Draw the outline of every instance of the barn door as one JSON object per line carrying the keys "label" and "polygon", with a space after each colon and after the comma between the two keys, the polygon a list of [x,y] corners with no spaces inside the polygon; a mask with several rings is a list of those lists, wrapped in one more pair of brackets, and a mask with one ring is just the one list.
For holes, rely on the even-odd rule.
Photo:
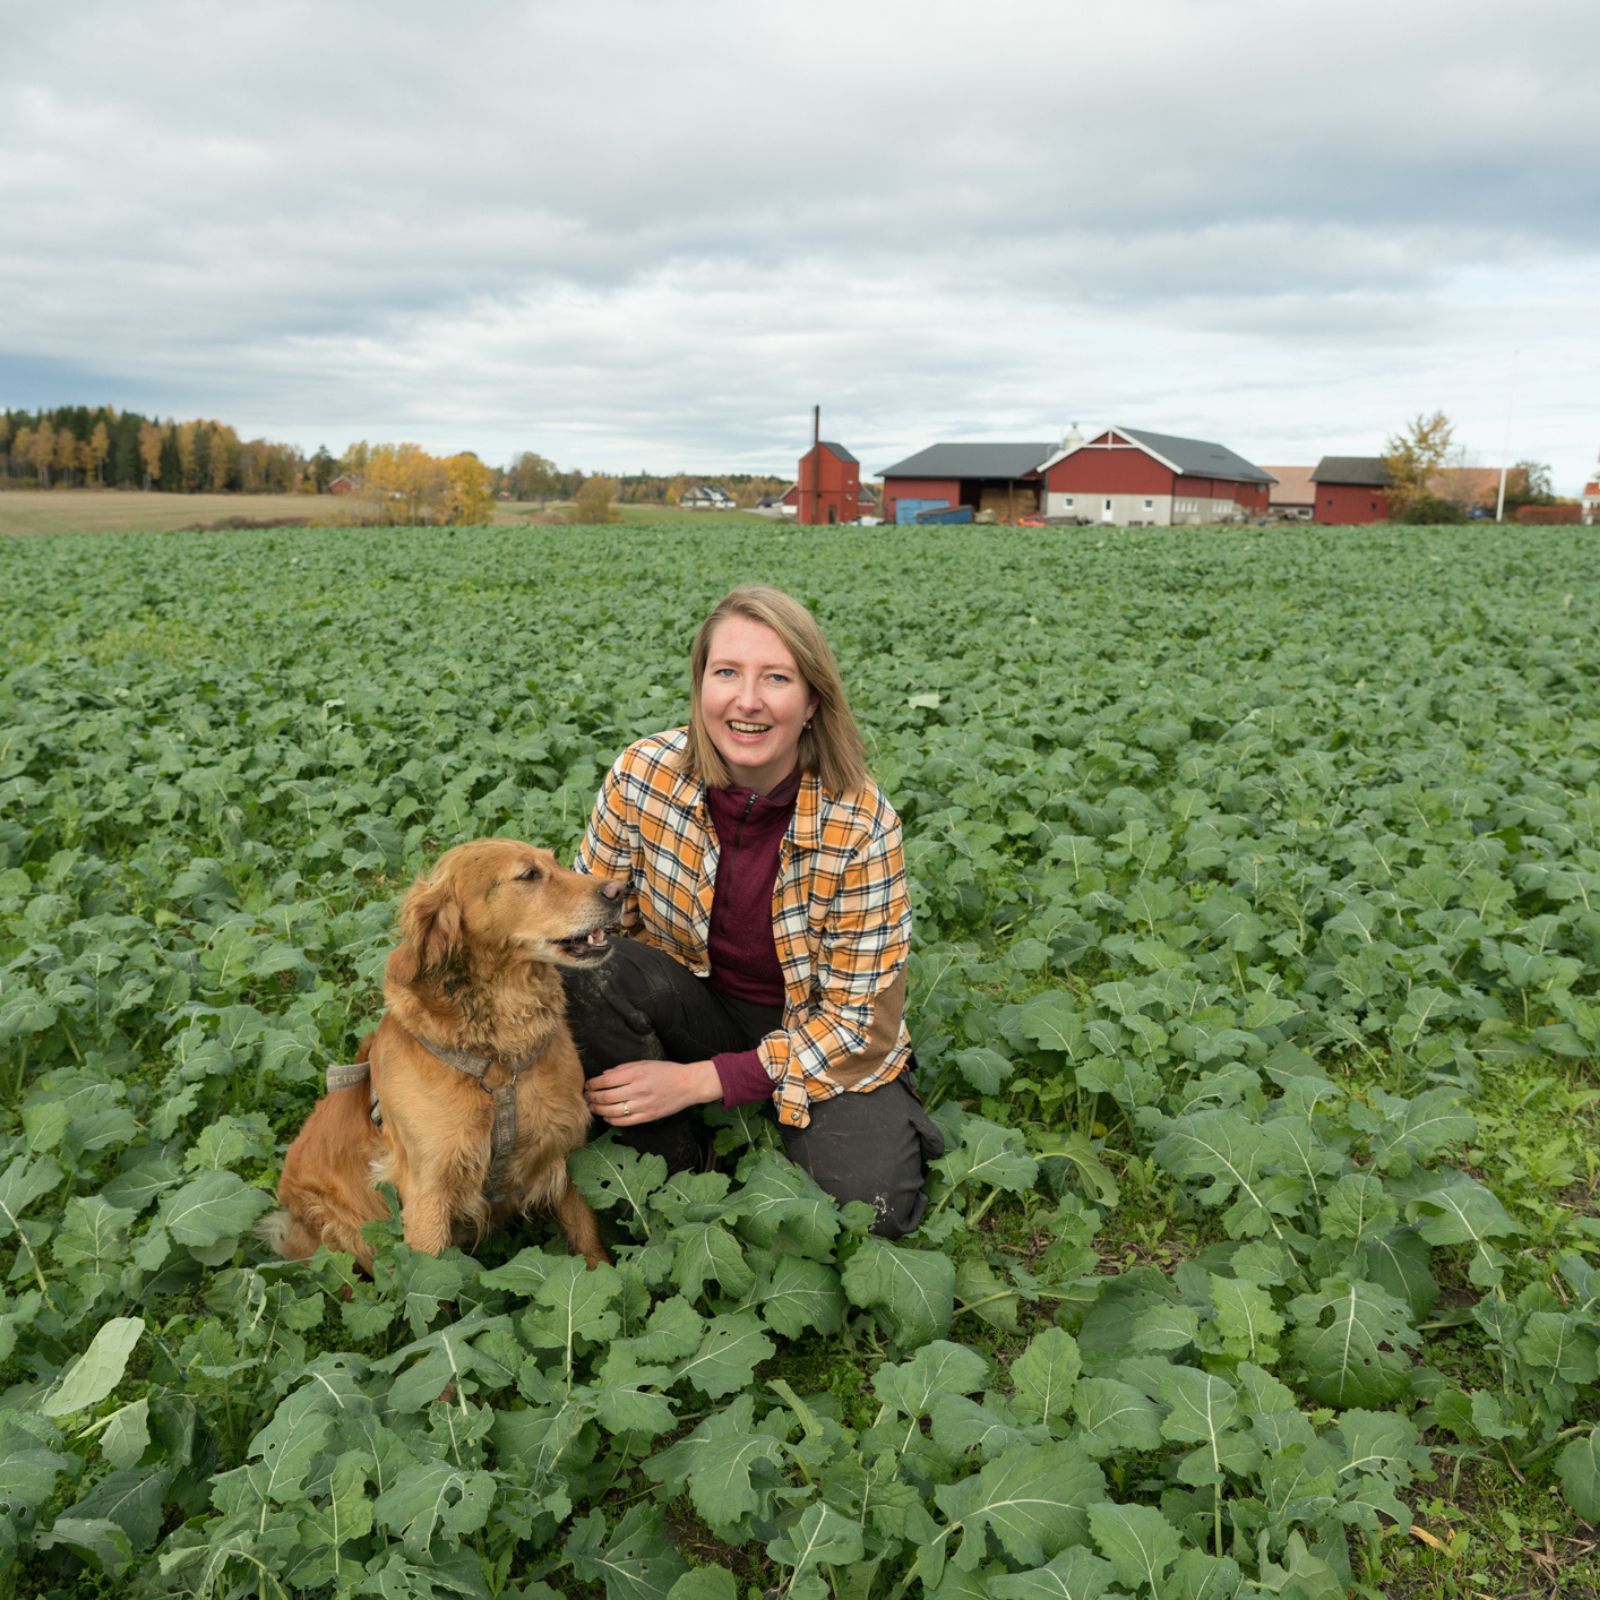
{"label": "barn door", "polygon": [[1107,496],[1102,502],[1101,522],[1106,523],[1114,522],[1113,500]]}

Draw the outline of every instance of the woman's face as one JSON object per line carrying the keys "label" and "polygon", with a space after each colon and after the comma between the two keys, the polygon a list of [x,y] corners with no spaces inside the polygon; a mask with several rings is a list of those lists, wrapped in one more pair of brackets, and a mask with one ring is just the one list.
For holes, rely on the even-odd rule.
{"label": "woman's face", "polygon": [[700,690],[700,710],[707,735],[730,769],[733,784],[764,793],[782,782],[794,768],[802,729],[818,705],[787,646],[773,628],[737,613],[722,620],[712,634]]}

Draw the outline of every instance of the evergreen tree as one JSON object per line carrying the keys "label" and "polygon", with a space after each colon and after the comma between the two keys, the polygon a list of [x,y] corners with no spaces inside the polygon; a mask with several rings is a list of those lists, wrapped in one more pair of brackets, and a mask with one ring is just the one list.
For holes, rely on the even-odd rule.
{"label": "evergreen tree", "polygon": [[157,486],[162,492],[179,492],[182,488],[182,464],[178,445],[176,428],[169,423],[163,433],[159,458],[159,472]]}

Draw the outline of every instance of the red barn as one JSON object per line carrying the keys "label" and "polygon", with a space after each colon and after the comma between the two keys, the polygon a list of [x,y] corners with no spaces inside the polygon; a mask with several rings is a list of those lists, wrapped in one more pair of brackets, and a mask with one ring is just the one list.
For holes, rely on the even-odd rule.
{"label": "red barn", "polygon": [[1272,475],[1219,444],[1116,426],[1104,430],[1090,439],[1064,446],[1041,463],[1047,516],[1124,526],[1202,524],[1239,521],[1268,514]]}
{"label": "red barn", "polygon": [[861,497],[859,461],[855,456],[836,442],[820,441],[800,459],[797,477],[798,503],[797,522],[804,525],[829,525],[855,522],[859,518]]}
{"label": "red barn", "polygon": [[1387,464],[1382,457],[1324,457],[1311,474],[1316,491],[1314,520],[1320,524],[1364,524],[1387,519],[1391,510],[1387,488],[1389,478]]}

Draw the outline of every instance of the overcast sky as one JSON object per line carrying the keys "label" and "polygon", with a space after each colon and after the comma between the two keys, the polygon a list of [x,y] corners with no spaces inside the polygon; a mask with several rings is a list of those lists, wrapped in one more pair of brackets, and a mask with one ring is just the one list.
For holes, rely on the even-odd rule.
{"label": "overcast sky", "polygon": [[338,452],[357,438],[472,451],[497,464],[530,449],[582,470],[792,470],[820,402],[824,435],[852,448],[871,474],[938,439],[1039,439],[1109,421],[1218,441],[1263,465],[1375,452],[1416,413],[1442,408],[1479,464],[1524,456],[1550,462],[1558,490],[1575,490],[1600,450],[1600,149],[1595,1],[1129,0],[1114,6],[1051,0],[566,3],[78,3],[9,13],[0,63],[0,403],[23,407],[104,402]]}

